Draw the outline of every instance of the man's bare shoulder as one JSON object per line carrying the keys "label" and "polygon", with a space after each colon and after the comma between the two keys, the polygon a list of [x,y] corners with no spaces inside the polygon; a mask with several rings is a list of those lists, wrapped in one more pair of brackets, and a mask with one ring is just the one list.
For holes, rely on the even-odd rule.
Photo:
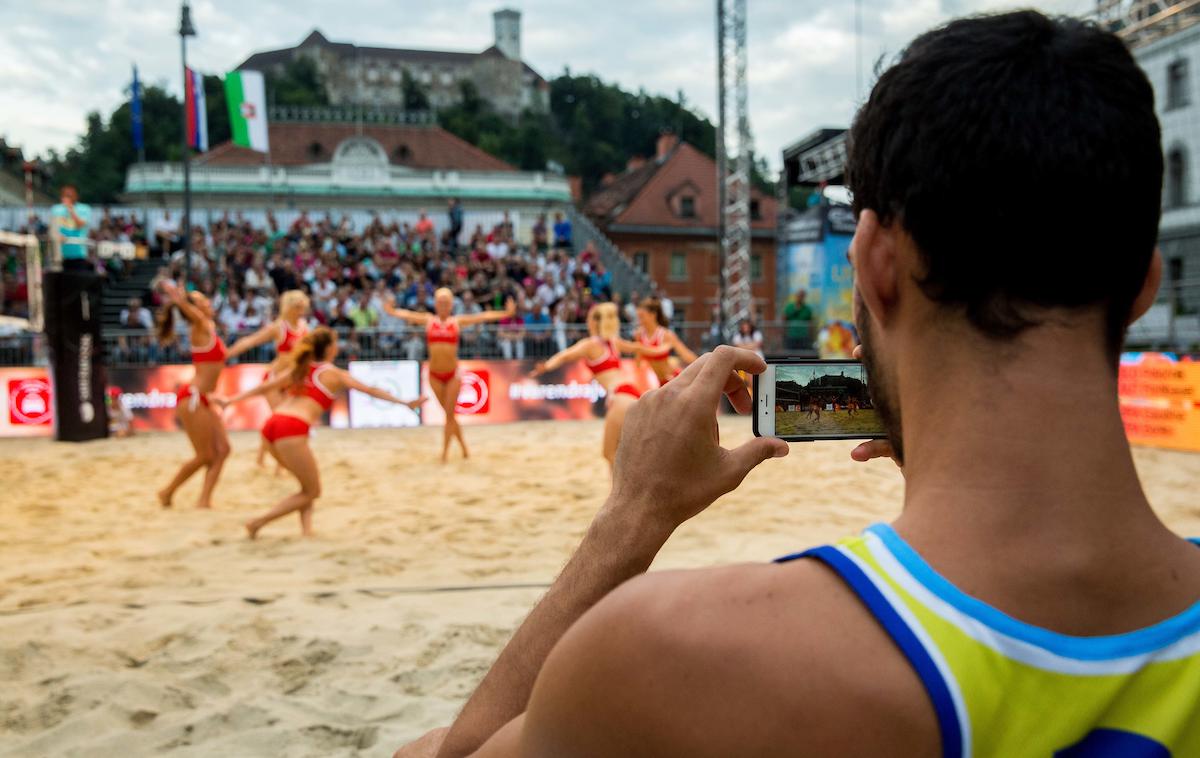
{"label": "man's bare shoulder", "polygon": [[551,655],[534,690],[525,726],[523,755],[586,754],[725,756],[797,754],[879,755],[884,754],[925,755],[938,753],[937,724],[918,678],[881,628],[838,577],[817,561],[803,560],[783,565],[759,564],[649,574],[625,584],[584,616],[560,642]]}

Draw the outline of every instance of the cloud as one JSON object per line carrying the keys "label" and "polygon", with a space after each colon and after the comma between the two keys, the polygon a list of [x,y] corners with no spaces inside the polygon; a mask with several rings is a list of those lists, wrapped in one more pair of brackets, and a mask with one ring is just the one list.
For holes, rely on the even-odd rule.
{"label": "cloud", "polygon": [[[523,53],[526,61],[548,78],[564,71],[595,73],[626,88],[674,97],[681,90],[692,107],[711,117],[716,115],[714,4],[695,0],[610,0],[598,4],[577,0],[443,0],[433,3],[397,3],[392,0],[254,0],[195,0],[192,12],[199,36],[189,41],[189,64],[208,73],[229,71],[254,51],[294,46],[316,27],[332,40],[368,45],[480,51],[492,43],[492,10],[514,4],[522,10]],[[159,0],[58,0],[53,3],[3,3],[0,7],[0,63],[0,134],[34,154],[70,146],[84,129],[86,113],[94,109],[107,114],[124,99],[132,64],[137,62],[143,80],[180,90],[178,4]],[[748,24],[750,116],[758,152],[777,166],[781,148],[817,127],[847,125],[869,82],[875,61],[895,54],[916,34],[955,15],[1030,5],[1010,0],[862,0],[862,36],[855,34],[854,3],[849,0],[750,0]],[[1086,13],[1093,0],[1038,0],[1032,4],[1051,12]]]}

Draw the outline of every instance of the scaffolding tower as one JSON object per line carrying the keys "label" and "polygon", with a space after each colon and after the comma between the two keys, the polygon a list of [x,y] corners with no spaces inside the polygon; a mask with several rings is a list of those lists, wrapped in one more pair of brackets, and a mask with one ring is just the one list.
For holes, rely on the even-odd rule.
{"label": "scaffolding tower", "polygon": [[719,233],[721,264],[720,295],[720,319],[727,336],[731,335],[739,321],[752,317],[750,196],[752,143],[749,126],[747,89],[746,0],[717,0],[718,103],[717,166],[720,218]]}
{"label": "scaffolding tower", "polygon": [[1094,17],[1100,25],[1122,37],[1130,47],[1138,47],[1200,22],[1200,0],[1096,0]]}

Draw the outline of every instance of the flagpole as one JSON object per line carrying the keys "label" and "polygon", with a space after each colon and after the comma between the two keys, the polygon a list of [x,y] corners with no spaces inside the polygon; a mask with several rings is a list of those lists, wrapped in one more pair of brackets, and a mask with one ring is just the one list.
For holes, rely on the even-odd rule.
{"label": "flagpole", "polygon": [[182,5],[179,33],[181,42],[181,54],[184,82],[184,106],[182,134],[183,196],[183,233],[185,266],[185,289],[190,284],[192,273],[192,248],[190,216],[191,210],[190,161],[190,136],[188,128],[187,108],[188,110],[187,93],[189,75],[186,57],[186,38],[196,34],[190,15],[190,8],[186,0]]}

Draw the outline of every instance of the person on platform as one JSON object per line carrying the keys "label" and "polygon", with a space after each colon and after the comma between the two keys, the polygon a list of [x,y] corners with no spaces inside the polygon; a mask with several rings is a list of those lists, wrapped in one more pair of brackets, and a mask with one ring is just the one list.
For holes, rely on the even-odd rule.
{"label": "person on platform", "polygon": [[661,386],[682,372],[682,366],[672,360],[672,352],[678,355],[685,365],[689,365],[698,358],[670,328],[660,302],[652,297],[641,301],[637,306],[636,312],[638,327],[634,334],[634,340],[644,348],[639,358],[647,363],[656,376]]}
{"label": "person on platform", "polygon": [[[903,509],[892,524],[768,563],[643,574],[672,533],[789,446],[779,439],[753,438],[730,450],[718,445],[716,410],[723,391],[743,413],[752,402],[736,371],[762,372],[765,363],[751,352],[726,346],[702,357],[675,380],[638,401],[627,416],[611,493],[561,574],[525,620],[450,728],[431,733],[398,755],[495,758],[514,756],[1200,756],[1200,546],[1174,535],[1156,515],[1142,490],[1118,406],[1118,363],[1126,328],[1153,304],[1163,271],[1157,241],[1164,171],[1152,86],[1119,37],[1083,20],[1023,11],[957,20],[917,38],[879,78],[849,130],[847,175],[858,223],[849,258],[854,271],[854,307],[873,405],[885,423],[888,439],[863,442],[850,453],[857,460],[890,455],[903,466]],[[794,464],[796,489],[777,493],[792,498],[810,482],[814,460]]]}
{"label": "person on platform", "polygon": [[300,486],[300,491],[284,498],[266,513],[245,523],[248,536],[254,540],[264,525],[294,512],[299,512],[302,535],[313,536],[312,518],[314,503],[321,493],[319,470],[309,444],[309,431],[331,407],[338,393],[356,390],[385,401],[404,405],[416,410],[424,399],[402,400],[382,389],[366,385],[332,363],[339,351],[336,331],[322,325],[309,333],[285,356],[280,373],[273,379],[228,399],[214,398],[214,403],[223,408],[249,398],[274,392],[285,392],[285,400],[277,406],[261,431],[269,451],[283,467],[295,476]]}
{"label": "person on platform", "polygon": [[200,469],[207,469],[196,506],[205,509],[212,508],[212,495],[230,451],[228,436],[221,416],[212,405],[211,398],[225,365],[226,348],[218,334],[210,301],[201,292],[186,292],[173,282],[165,281],[160,286],[165,302],[160,316],[159,337],[162,344],[170,344],[174,339],[174,314],[177,309],[190,328],[191,357],[195,372],[190,382],[177,388],[176,418],[184,430],[193,449],[193,456],[183,463],[170,483],[157,494],[162,508],[171,507],[175,491]]}
{"label": "person on platform", "polygon": [[[251,334],[237,340],[228,350],[227,359],[233,359],[252,349],[271,342],[275,345],[275,354],[263,377],[263,382],[268,382],[277,376],[287,361],[287,357],[309,331],[307,317],[310,307],[310,300],[304,292],[299,290],[288,290],[281,296],[279,304],[279,318],[270,322]],[[262,393],[272,411],[285,400],[285,394],[281,391]],[[267,448],[265,438],[259,449],[257,462],[259,466],[263,466]]]}
{"label": "person on platform", "polygon": [[454,295],[449,288],[440,288],[434,292],[434,313],[418,312],[397,308],[390,302],[383,305],[384,311],[389,315],[425,329],[428,354],[428,372],[430,386],[445,415],[441,461],[447,463],[452,440],[457,440],[465,459],[470,456],[456,415],[456,407],[461,381],[458,364],[458,351],[461,329],[482,323],[495,322],[511,317],[516,313],[516,302],[509,296],[505,310],[488,310],[473,314],[453,315]]}
{"label": "person on platform", "polygon": [[786,305],[783,312],[783,316],[785,323],[785,343],[788,350],[793,352],[812,349],[812,330],[813,314],[811,306],[807,304],[807,292],[800,288]]}
{"label": "person on platform", "polygon": [[60,248],[63,270],[95,273],[95,268],[89,259],[88,246],[88,231],[92,216],[92,210],[89,205],[78,202],[78,192],[73,185],[68,184],[63,186],[60,192],[60,203],[53,206],[51,212],[52,220],[50,226],[52,241]]}
{"label": "person on platform", "polygon": [[625,415],[641,395],[634,382],[621,365],[621,354],[644,355],[647,348],[619,337],[620,323],[617,307],[612,303],[601,303],[592,307],[587,315],[588,336],[537,365],[531,375],[535,378],[573,361],[582,361],[606,392],[606,406],[602,454],[611,467],[614,463]]}

